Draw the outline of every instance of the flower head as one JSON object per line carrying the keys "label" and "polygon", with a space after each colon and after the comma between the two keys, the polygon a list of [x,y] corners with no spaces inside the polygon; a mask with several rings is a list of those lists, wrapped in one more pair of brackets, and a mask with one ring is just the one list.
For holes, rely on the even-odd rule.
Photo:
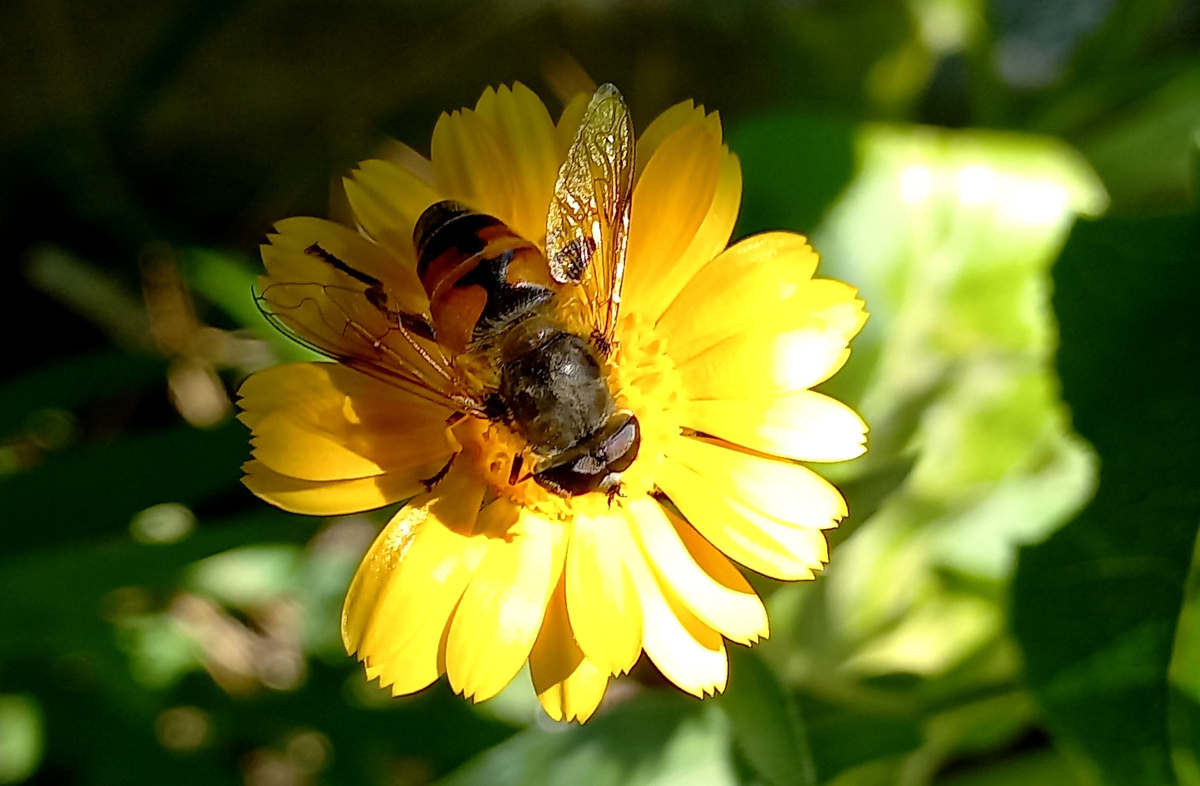
{"label": "flower head", "polygon": [[[485,92],[474,109],[443,115],[434,131],[429,162],[366,161],[344,183],[357,227],[302,217],[281,221],[263,249],[265,308],[298,337],[339,361],[278,366],[253,375],[241,389],[242,420],[252,429],[254,449],[244,483],[261,498],[288,510],[323,516],[364,511],[411,498],[382,531],[364,558],[346,596],[342,624],[345,647],[398,696],[420,690],[446,674],[453,689],[477,701],[496,695],[528,661],[541,706],[554,718],[585,720],[595,711],[611,678],[628,671],[643,652],[674,684],[698,697],[724,690],[727,678],[726,640],[747,646],[769,634],[765,608],[734,563],[778,579],[808,579],[828,560],[825,535],[847,512],[841,493],[803,463],[850,459],[863,452],[866,426],[850,408],[812,389],[840,369],[867,315],[852,286],[814,276],[818,257],[800,235],[775,231],[729,245],[742,193],[739,162],[723,143],[719,118],[688,102],[670,108],[646,128],[632,149],[625,277],[613,342],[592,353],[615,408],[636,417],[641,445],[614,488],[563,494],[520,468],[533,439],[518,417],[463,406],[464,392],[495,389],[497,353],[449,349],[427,294],[430,275],[413,240],[418,220],[430,206],[448,199],[501,222],[545,267],[548,213],[567,159],[591,110],[586,95],[568,105],[556,124],[534,93],[521,85]],[[588,339],[569,295],[551,298],[563,331]],[[428,380],[393,374],[392,368],[418,369]]]}

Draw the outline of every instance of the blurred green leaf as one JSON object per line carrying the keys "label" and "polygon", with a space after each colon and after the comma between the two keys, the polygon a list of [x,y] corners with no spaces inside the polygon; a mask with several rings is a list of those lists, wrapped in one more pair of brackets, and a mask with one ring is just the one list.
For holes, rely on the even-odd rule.
{"label": "blurred green leaf", "polygon": [[1083,786],[1068,762],[1062,755],[1050,750],[1043,750],[998,760],[988,759],[973,767],[968,765],[938,779],[937,786]]}
{"label": "blurred green leaf", "polygon": [[21,782],[31,775],[37,768],[43,753],[44,722],[39,702],[31,695],[0,695],[0,783],[4,784]]}
{"label": "blurred green leaf", "polygon": [[1141,208],[1153,206],[1186,204],[1192,192],[1192,154],[1194,130],[1200,125],[1200,64],[1174,76],[1167,83],[1147,94],[1141,95],[1118,115],[1090,130],[1082,137],[1081,148],[1104,181],[1118,207]]}
{"label": "blurred green leaf", "polygon": [[1194,549],[1168,672],[1170,687],[1168,710],[1168,731],[1170,736],[1172,757],[1178,781],[1183,786],[1197,786],[1200,782],[1200,539],[1198,537]]}
{"label": "blurred green leaf", "polygon": [[767,230],[788,228],[807,233],[815,228],[826,210],[850,181],[854,173],[854,126],[844,121],[808,115],[788,115],[772,114],[740,121],[728,130],[728,145],[740,158],[743,171],[744,186],[743,201],[736,235],[741,236]]}
{"label": "blurred green leaf", "polygon": [[588,784],[592,786],[647,786],[651,784],[690,783],[718,786],[738,784],[732,757],[729,722],[713,702],[702,703],[675,692],[646,692],[622,703],[581,726],[549,724],[548,728],[530,728],[493,748],[439,782],[439,786],[538,786],[542,784]]}
{"label": "blurred green leaf", "polygon": [[184,256],[184,271],[189,282],[195,290],[220,308],[240,326],[252,329],[257,336],[270,344],[280,361],[300,361],[321,359],[325,357],[289,338],[274,326],[256,304],[257,277],[263,272],[260,264],[202,248],[190,248]]}
{"label": "blurred green leaf", "polygon": [[739,750],[764,781],[772,786],[808,786],[817,784],[816,772],[806,730],[795,703],[783,689],[777,678],[754,652],[738,647],[730,647],[730,683],[726,691],[717,700],[730,719],[733,738]]}
{"label": "blurred green leaf", "polygon": [[[1060,524],[1083,502],[1091,487],[1091,466],[1085,448],[1070,434],[1053,375],[1054,324],[1048,307],[1049,269],[1077,213],[1094,213],[1105,206],[1104,191],[1078,154],[1052,139],[1022,135],[871,126],[857,140],[858,175],[829,212],[814,239],[823,259],[818,273],[857,284],[872,316],[854,344],[850,362],[822,389],[855,405],[871,427],[869,451],[862,459],[825,470],[846,489],[854,529],[837,547],[826,576],[816,583],[781,587],[770,599],[774,633],[762,650],[789,683],[832,697],[846,690],[860,701],[890,701],[915,712],[920,696],[941,680],[969,689],[983,679],[993,685],[1016,679],[1018,664],[1006,651],[1003,597],[1019,544],[1037,540]],[[972,677],[956,671],[962,664],[974,664]],[[868,493],[860,520],[858,492]]]}
{"label": "blurred green leaf", "polygon": [[162,358],[110,350],[68,358],[59,358],[36,370],[4,382],[0,387],[0,436],[6,436],[25,426],[31,413],[46,409],[76,410],[88,403],[118,394],[144,389],[156,384],[165,386],[166,361]]}
{"label": "blurred green leaf", "polygon": [[1062,329],[1058,360],[1065,399],[1072,405],[1076,427],[1092,444],[1100,458],[1099,486],[1094,500],[1076,520],[1042,544],[1023,548],[1013,591],[1014,629],[1024,650],[1029,681],[1045,709],[1050,726],[1067,746],[1087,757],[1089,774],[1101,782],[1124,786],[1175,782],[1168,728],[1168,665],[1200,518],[1200,423],[1194,369],[1200,323],[1194,297],[1200,286],[1196,257],[1200,242],[1200,223],[1194,215],[1139,219],[1110,218],[1077,225],[1055,270],[1055,305]]}
{"label": "blurred green leaf", "polygon": [[91,645],[109,646],[112,626],[103,618],[105,597],[110,591],[126,587],[142,587],[153,593],[174,591],[185,568],[193,562],[240,546],[265,542],[300,543],[311,537],[317,522],[265,508],[248,517],[209,523],[184,540],[164,545],[139,544],[128,538],[113,538],[106,543],[73,549],[63,548],[9,556],[0,564],[0,596],[7,600],[0,608],[0,655],[15,657],[34,655],[42,657]]}
{"label": "blurred green leaf", "polygon": [[72,540],[110,536],[124,532],[137,512],[157,503],[174,502],[196,505],[237,487],[241,464],[249,455],[246,430],[234,421],[208,431],[181,425],[155,432],[125,437],[113,442],[89,445],[57,456],[37,467],[0,479],[0,521],[10,523],[4,557],[32,549],[62,546]]}
{"label": "blurred green leaf", "polygon": [[820,783],[827,783],[846,772],[872,762],[896,760],[920,747],[924,737],[919,722],[899,712],[886,713],[882,707],[856,708],[849,701],[829,702],[802,694],[798,702],[807,731]]}

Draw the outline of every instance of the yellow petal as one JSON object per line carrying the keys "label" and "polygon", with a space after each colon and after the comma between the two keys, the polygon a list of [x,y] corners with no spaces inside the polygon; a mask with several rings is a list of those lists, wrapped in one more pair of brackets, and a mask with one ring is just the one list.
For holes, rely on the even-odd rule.
{"label": "yellow petal", "polygon": [[824,529],[832,526],[847,514],[846,502],[838,490],[821,476],[804,466],[787,461],[777,460],[743,452],[702,439],[679,436],[672,440],[666,451],[669,458],[687,467],[706,480],[707,485],[716,494],[734,499],[769,516],[799,527]]}
{"label": "yellow petal", "polygon": [[513,217],[514,185],[513,172],[490,123],[473,110],[465,109],[457,112],[442,115],[435,126],[431,143],[431,158],[437,190],[448,197],[462,202],[474,209],[497,218],[511,225]]}
{"label": "yellow petal", "polygon": [[509,225],[521,236],[538,243],[543,242],[548,207],[562,159],[558,153],[555,126],[545,106],[533,91],[521,83],[517,83],[510,89],[504,85],[496,90],[487,89],[476,106],[476,112],[490,123],[502,154],[509,163],[513,177],[514,195]]}
{"label": "yellow petal", "polygon": [[684,125],[706,125],[720,138],[722,133],[718,114],[705,115],[704,106],[695,106],[692,100],[688,99],[669,108],[656,117],[640,135],[637,145],[637,167],[635,175],[639,177],[646,164],[666,138]]}
{"label": "yellow petal", "polygon": [[267,416],[279,410],[297,408],[323,409],[331,403],[337,416],[355,422],[363,419],[386,423],[389,429],[423,419],[445,423],[452,410],[417,397],[343,365],[329,362],[306,362],[277,365],[254,373],[243,382],[238,391],[240,409],[239,420],[252,429]]}
{"label": "yellow petal", "polygon": [[345,191],[358,222],[373,239],[391,253],[403,267],[415,271],[416,262],[413,241],[413,230],[417,220],[427,207],[443,198],[432,186],[416,174],[391,162],[378,160],[361,161],[348,179],[344,179]]}
{"label": "yellow petal", "polygon": [[656,323],[656,328],[669,342],[669,351],[677,362],[685,360],[725,338],[745,330],[762,321],[764,316],[776,312],[802,288],[808,285],[817,266],[818,258],[803,236],[788,232],[769,232],[743,239],[714,257],[688,281]]}
{"label": "yellow petal", "polygon": [[[413,351],[396,329],[394,316],[389,311],[402,310],[422,314],[428,312],[428,302],[414,272],[378,245],[349,229],[315,219],[290,219],[276,226],[281,233],[269,236],[270,243],[260,247],[268,275],[259,279],[260,297],[278,323],[332,356],[362,354],[364,344],[376,341],[395,352]],[[389,310],[377,306],[376,288],[382,295]],[[308,252],[315,242],[320,249]]]}
{"label": "yellow petal", "polygon": [[657,468],[655,478],[657,484],[701,535],[719,550],[737,562],[761,574],[785,580],[810,579],[827,558],[827,547],[821,530],[794,526],[771,518],[753,508],[714,491],[710,480],[676,461],[667,459]]}
{"label": "yellow petal", "polygon": [[341,367],[333,363],[323,362],[279,364],[256,372],[242,382],[238,390],[239,408],[238,420],[251,429],[267,415],[279,409],[307,402],[315,393],[319,396],[327,395],[327,390],[337,388],[331,377],[339,373]]}
{"label": "yellow petal", "polygon": [[365,556],[347,594],[343,609],[342,634],[347,650],[367,663],[371,676],[379,676],[384,686],[391,685],[395,696],[421,689],[443,673],[442,656],[449,618],[486,552],[487,538],[473,534],[484,490],[469,469],[455,465],[431,494],[422,495],[394,517]]}
{"label": "yellow petal", "polygon": [[741,201],[742,183],[740,164],[736,156],[722,147],[717,183],[706,211],[690,242],[680,256],[671,263],[667,258],[640,257],[637,265],[630,266],[625,283],[623,307],[630,313],[641,313],[651,322],[656,321],[679,292],[702,267],[724,250],[734,229]]}
{"label": "yellow petal", "polygon": [[[357,281],[320,256],[307,251],[315,242],[325,252],[357,271],[382,282],[391,306],[419,313],[427,310],[428,304],[413,264],[404,262],[387,249],[370,241],[352,229],[332,222],[314,218],[298,217],[283,220],[274,225],[275,233],[268,236],[269,243],[260,246],[268,276],[274,284],[293,283],[328,285],[364,290],[365,285]],[[377,311],[369,302],[363,301],[363,306]]]}
{"label": "yellow petal", "polygon": [[635,546],[623,516],[613,515],[593,517],[578,514],[573,523],[567,552],[564,578],[567,606],[576,641],[590,660],[608,673],[617,674],[627,672],[637,659],[642,647],[642,615],[626,564]]}
{"label": "yellow petal", "polygon": [[627,503],[631,519],[636,522],[634,532],[661,585],[670,587],[682,604],[702,622],[732,640],[742,644],[750,644],[769,634],[766,612],[758,596],[734,566],[685,522],[667,514],[659,504],[649,497]]}
{"label": "yellow petal", "polygon": [[[773,397],[809,388],[827,379],[844,364],[849,355],[848,341],[858,332],[866,318],[862,302],[856,298],[854,289],[840,282],[814,279],[786,300],[760,305],[757,319],[745,329],[722,338],[710,335],[717,342],[689,358],[678,340],[681,333],[672,332],[666,350],[676,362],[686,394],[691,400]],[[705,313],[714,315],[715,304]]]}
{"label": "yellow petal", "polygon": [[[361,563],[344,602],[342,620],[342,636],[350,655],[358,651],[357,642],[362,640],[366,623],[376,609],[379,598],[415,538],[417,527],[426,524],[426,509],[421,505],[403,509],[386,525]],[[369,679],[379,678],[381,687],[392,687],[396,696],[421,690],[440,677],[436,646],[431,657],[414,653],[408,657],[395,658],[383,657],[364,651],[359,654],[359,659],[367,663],[366,672]],[[443,617],[442,628],[446,621]]]}
{"label": "yellow petal", "polygon": [[585,93],[581,92],[575,95],[565,107],[555,127],[558,158],[560,162],[565,160],[566,153],[576,136],[584,114],[592,96],[591,92]]}
{"label": "yellow petal", "polygon": [[272,471],[302,480],[321,481],[361,478],[447,461],[453,450],[445,423],[451,411],[423,401],[372,378],[334,363],[290,364],[255,374],[240,389],[243,420],[252,426],[255,458]]}
{"label": "yellow petal", "polygon": [[722,168],[723,156],[720,137],[703,124],[688,124],[673,132],[658,148],[635,185],[630,220],[627,279],[628,297],[636,297],[637,286],[647,286],[669,271],[672,275],[712,208]]}
{"label": "yellow petal", "polygon": [[724,642],[720,634],[699,620],[658,583],[640,550],[629,561],[629,567],[643,612],[644,624],[644,650],[665,677],[682,689],[701,698],[724,690],[729,672]]}
{"label": "yellow petal", "polygon": [[609,680],[609,673],[588,659],[575,641],[569,621],[564,576],[559,581],[550,599],[542,625],[529,657],[531,676],[538,699],[548,715],[555,720],[584,722],[592,715],[604,696]]}
{"label": "yellow petal", "polygon": [[867,426],[851,408],[825,395],[809,390],[804,390],[776,398],[709,400],[688,403],[684,424],[690,428],[754,450],[787,458],[806,461],[839,461],[855,458],[865,451]]}
{"label": "yellow petal", "polygon": [[548,599],[561,574],[564,545],[560,527],[532,510],[518,508],[504,498],[491,503],[481,514],[479,523],[487,538],[487,552],[464,594],[452,620],[445,652],[446,670],[453,690],[477,701],[482,701],[496,694],[508,684],[528,658],[545,614]]}
{"label": "yellow petal", "polygon": [[306,481],[282,475],[269,469],[260,462],[252,460],[243,465],[244,476],[242,482],[256,496],[286,511],[307,515],[326,516],[343,515],[373,510],[411,497],[425,489],[420,479],[430,477],[440,469],[436,464],[372,477],[335,481]]}

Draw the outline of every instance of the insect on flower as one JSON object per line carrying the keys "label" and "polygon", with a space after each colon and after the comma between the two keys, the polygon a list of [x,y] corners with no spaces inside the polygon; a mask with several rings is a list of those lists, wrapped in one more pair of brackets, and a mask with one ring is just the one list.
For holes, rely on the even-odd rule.
{"label": "insect on flower", "polygon": [[452,688],[478,701],[496,694],[527,661],[541,705],[555,718],[583,720],[595,712],[611,677],[628,671],[643,652],[675,685],[700,696],[726,687],[725,639],[749,645],[767,634],[766,610],[733,562],[780,579],[809,579],[828,557],[823,532],[847,512],[840,493],[801,462],[842,460],[862,453],[866,426],[851,409],[810,389],[840,368],[866,315],[851,286],[813,276],[818,258],[802,237],[781,231],[748,238],[726,249],[740,201],[740,168],[721,140],[720,121],[689,102],[668,110],[637,139],[625,101],[611,84],[571,103],[556,125],[533,92],[519,85],[485,93],[475,109],[443,116],[436,129],[427,173],[381,161],[364,162],[345,185],[358,226],[352,229],[312,218],[282,221],[262,251],[268,274],[260,281],[260,306],[281,329],[335,361],[281,366],[255,374],[241,388],[242,419],[252,430],[254,454],[244,482],[254,493],[288,510],[327,515],[365,511],[412,497],[368,550],[348,592],[341,627],[346,646],[396,695],[415,692],[447,673]]}

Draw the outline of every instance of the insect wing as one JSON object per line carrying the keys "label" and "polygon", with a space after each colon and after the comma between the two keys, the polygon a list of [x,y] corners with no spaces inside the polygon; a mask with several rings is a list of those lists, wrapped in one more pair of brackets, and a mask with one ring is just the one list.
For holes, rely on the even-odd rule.
{"label": "insect wing", "polygon": [[325,262],[332,268],[320,281],[279,283],[267,278],[255,301],[272,324],[294,340],[341,363],[422,398],[468,414],[480,414],[483,408],[477,397],[467,391],[452,362],[438,344],[427,317],[399,307],[390,298],[382,282],[353,268],[315,243],[304,252]]}
{"label": "insect wing", "polygon": [[612,84],[604,84],[596,91],[586,109],[578,132],[560,169],[547,219],[546,253],[552,278],[557,282],[578,284],[580,303],[594,340],[605,353],[612,347],[618,316],[625,268],[636,148],[632,120],[620,92]]}

